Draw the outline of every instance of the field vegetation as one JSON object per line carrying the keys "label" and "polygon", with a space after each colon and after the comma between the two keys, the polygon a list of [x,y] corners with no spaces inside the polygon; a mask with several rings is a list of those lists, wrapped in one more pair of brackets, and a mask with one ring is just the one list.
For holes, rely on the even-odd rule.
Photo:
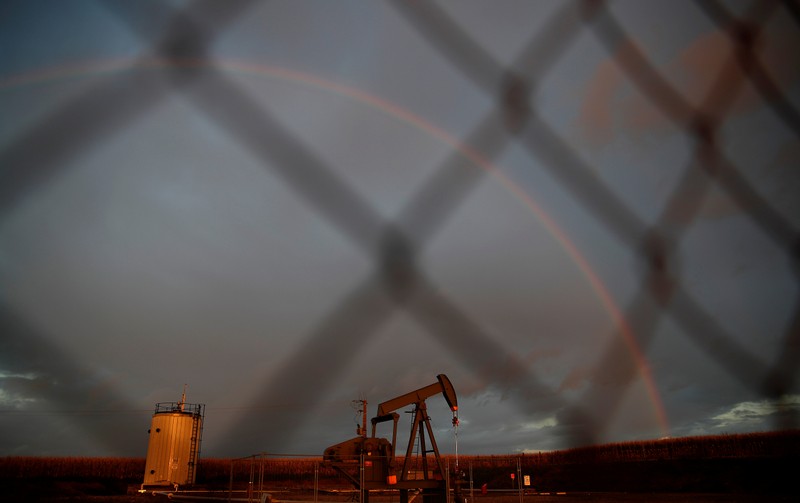
{"label": "field vegetation", "polygon": [[[610,444],[559,451],[479,456],[459,456],[459,469],[478,491],[484,484],[491,490],[518,488],[519,478],[511,480],[510,473],[528,475],[532,481],[529,491],[711,492],[726,493],[783,494],[793,490],[793,468],[800,459],[800,431],[682,438]],[[58,489],[69,483],[96,491],[124,491],[128,486],[141,484],[146,460],[138,458],[23,457],[0,457],[0,485],[2,489],[29,487]],[[317,479],[320,490],[349,487],[340,475],[318,458],[275,458],[263,455],[240,459],[201,459],[197,473],[197,484],[209,487],[226,487],[231,479],[238,485],[262,478],[265,487],[274,488],[310,489]],[[449,466],[454,467],[456,458],[446,457]]]}

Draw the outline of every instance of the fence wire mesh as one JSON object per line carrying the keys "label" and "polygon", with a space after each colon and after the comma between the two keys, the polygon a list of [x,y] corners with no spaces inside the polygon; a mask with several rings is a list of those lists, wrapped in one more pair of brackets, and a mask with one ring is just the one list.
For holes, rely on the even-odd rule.
{"label": "fence wire mesh", "polygon": [[[268,407],[302,400],[304,409],[317,411],[375,334],[401,310],[456,362],[479,380],[505,390],[522,415],[537,409],[556,410],[569,447],[599,442],[642,369],[630,355],[632,345],[654,359],[661,326],[675,325],[695,348],[753,395],[779,404],[795,393],[800,344],[800,298],[795,293],[782,334],[764,335],[778,341],[771,360],[737,336],[691,285],[693,278],[684,269],[686,240],[698,227],[704,208],[722,194],[782,253],[795,285],[800,251],[796,214],[776,205],[756,178],[751,158],[739,158],[724,140],[727,131],[738,126],[735,110],[744,95],[766,107],[772,130],[752,134],[776,134],[796,144],[800,130],[796,83],[781,83],[763,60],[764,39],[774,23],[787,20],[796,32],[800,23],[797,2],[752,1],[743,8],[727,2],[697,1],[686,4],[726,39],[718,70],[699,100],[686,94],[630,33],[629,12],[642,7],[630,2],[585,1],[555,2],[512,56],[485,48],[479,36],[459,22],[458,5],[399,1],[383,5],[390,15],[400,15],[419,44],[458,74],[478,102],[490,104],[457,135],[461,138],[391,218],[346,174],[288,124],[250,88],[232,76],[213,51],[248,18],[269,15],[260,2],[192,2],[165,13],[166,5],[144,9],[134,2],[101,2],[96,4],[145,48],[134,60],[95,79],[67,99],[36,117],[1,147],[0,158],[0,213],[8,220],[41,191],[94,152],[163,107],[175,96],[287,188],[369,264],[372,271],[343,293],[331,308],[278,363],[280,379],[268,378],[254,394],[252,410],[230,425],[220,445],[244,445],[283,451],[303,430],[304,418]],[[632,258],[636,283],[615,320],[614,335],[595,358],[580,394],[566,394],[555,388],[448,292],[423,264],[423,256],[463,207],[493,177],[491,170],[463,169],[465,155],[490,166],[512,156],[529,160],[521,164],[549,176],[580,210]],[[644,210],[630,199],[627,185],[599,175],[591,157],[548,118],[548,78],[564,64],[572,45],[587,37],[595,39],[611,59],[618,76],[664,125],[680,133],[688,156],[670,166],[674,180],[663,201]],[[121,410],[139,410],[138,402],[126,402],[125,386],[106,381],[101,387],[87,387],[99,370],[84,362],[57,333],[46,335],[41,322],[17,307],[11,294],[1,297],[4,386],[11,390],[10,378],[32,381],[31,372],[56,385],[24,388],[51,409],[71,411],[90,392]],[[79,416],[66,419],[89,437],[115,452],[130,446]],[[778,429],[798,428],[797,409],[789,402],[771,427]],[[681,19],[665,19],[663,30],[677,29]],[[412,75],[410,85],[425,85],[426,75]],[[147,15],[148,9],[159,10],[156,23]],[[710,253],[725,254],[725,244]]]}

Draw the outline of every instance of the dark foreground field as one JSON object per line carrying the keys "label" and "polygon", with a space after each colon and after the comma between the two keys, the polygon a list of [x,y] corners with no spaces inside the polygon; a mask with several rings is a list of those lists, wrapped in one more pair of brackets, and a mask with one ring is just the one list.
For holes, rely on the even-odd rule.
{"label": "dark foreground field", "polygon": [[[464,493],[470,503],[533,503],[587,501],[718,502],[797,501],[796,473],[800,460],[800,431],[787,432],[690,438],[616,444],[545,453],[493,456],[461,456],[458,461],[461,472],[471,475],[472,493],[467,483]],[[174,501],[215,501],[198,497],[211,494],[185,493],[136,494],[143,477],[144,460],[133,458],[56,458],[0,457],[0,502],[59,501],[106,503],[153,503]],[[230,481],[234,480],[234,488],[246,489],[253,474],[262,473],[263,487],[277,502],[292,501],[346,503],[357,500],[357,495],[338,491],[352,489],[335,471],[323,464],[319,458],[283,459],[258,457],[238,460],[203,459],[198,468],[196,489],[213,490],[218,500],[227,500]],[[526,487],[521,502],[510,473],[529,475],[532,484]],[[400,500],[395,492],[387,495],[372,494],[369,503],[396,503]],[[246,492],[230,493],[233,498],[245,501]],[[487,490],[483,495],[480,489],[484,484]],[[448,458],[451,467],[456,459]]]}
{"label": "dark foreground field", "polygon": [[[528,493],[523,496],[522,503],[575,503],[579,502],[608,503],[618,502],[623,503],[757,503],[764,502],[786,503],[797,501],[797,495],[771,494],[687,493],[637,493],[615,492],[561,492],[557,493]],[[95,495],[68,492],[64,494],[57,494],[17,493],[0,497],[0,501],[54,503],[61,502],[84,503],[164,503],[175,502],[198,503],[211,503],[215,501],[229,501],[224,493],[212,497],[178,493],[166,493],[127,495]],[[478,495],[471,499],[467,497],[467,503],[521,503],[517,494],[497,495]],[[275,503],[314,503],[313,494],[300,493],[293,495],[281,495],[271,501]],[[344,500],[331,498],[321,493],[316,501],[320,503],[349,503],[357,500],[350,498]],[[370,503],[398,503],[398,496],[382,498],[370,497]],[[233,493],[231,501],[248,501],[246,495]],[[419,498],[411,503],[422,503]],[[257,498],[253,497],[250,501],[258,502]]]}

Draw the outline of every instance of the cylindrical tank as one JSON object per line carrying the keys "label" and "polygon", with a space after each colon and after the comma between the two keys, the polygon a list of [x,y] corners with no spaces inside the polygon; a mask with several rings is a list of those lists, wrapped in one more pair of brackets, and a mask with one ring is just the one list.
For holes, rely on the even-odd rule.
{"label": "cylindrical tank", "polygon": [[151,423],[143,486],[181,486],[194,484],[197,464],[199,457],[205,404],[189,404],[182,401],[157,403]]}

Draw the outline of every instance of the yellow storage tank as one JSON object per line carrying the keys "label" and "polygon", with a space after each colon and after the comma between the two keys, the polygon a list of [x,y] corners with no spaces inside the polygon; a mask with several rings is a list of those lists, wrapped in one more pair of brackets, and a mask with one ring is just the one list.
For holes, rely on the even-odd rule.
{"label": "yellow storage tank", "polygon": [[180,402],[164,402],[156,404],[155,410],[151,423],[143,484],[141,488],[171,486],[176,489],[180,486],[191,485],[195,482],[196,471],[200,450],[205,404],[185,404],[185,394]]}

